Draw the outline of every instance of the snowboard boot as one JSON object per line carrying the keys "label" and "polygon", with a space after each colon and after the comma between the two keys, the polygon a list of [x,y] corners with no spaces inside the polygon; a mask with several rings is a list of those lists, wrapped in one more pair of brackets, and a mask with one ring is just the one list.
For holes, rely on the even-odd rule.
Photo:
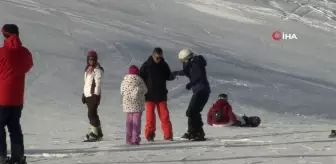
{"label": "snowboard boot", "polygon": [[173,137],[169,137],[171,138],[164,138],[165,141],[174,141]]}
{"label": "snowboard boot", "polygon": [[191,140],[194,141],[205,141],[206,140],[205,136],[205,132],[204,132],[203,128],[199,128],[201,129],[194,135],[193,135]]}
{"label": "snowboard boot", "polygon": [[185,133],[184,134],[184,135],[180,138],[185,139],[191,140],[193,138],[191,133],[189,132]]}
{"label": "snowboard boot", "polygon": [[102,135],[101,133],[99,136],[99,130],[100,128],[92,126],[90,126],[89,129],[88,135],[87,133],[84,140],[84,142],[91,142],[100,141],[102,139],[100,135]]}
{"label": "snowboard boot", "polygon": [[97,128],[98,134],[98,138],[102,139],[103,137],[102,128],[100,127]]}
{"label": "snowboard boot", "polygon": [[4,164],[27,164],[26,159],[26,158],[24,155],[22,158],[18,159],[13,159],[9,157],[8,156],[6,162],[8,162]]}
{"label": "snowboard boot", "polygon": [[192,141],[205,141],[206,139],[204,135],[203,135],[198,134],[194,136],[191,140]]}
{"label": "snowboard boot", "polygon": [[336,130],[331,130],[331,135],[330,133],[329,138],[336,138]]}
{"label": "snowboard boot", "polygon": [[248,117],[244,114],[242,117],[243,121],[244,119],[244,125],[243,123],[244,127],[249,126],[250,122],[248,121],[250,121]]}

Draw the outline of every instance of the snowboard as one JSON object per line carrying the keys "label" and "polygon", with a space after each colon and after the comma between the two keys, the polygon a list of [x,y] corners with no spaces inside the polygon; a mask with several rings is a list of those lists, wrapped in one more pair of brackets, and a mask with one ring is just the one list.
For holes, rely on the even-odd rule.
{"label": "snowboard", "polygon": [[336,130],[331,130],[331,134],[327,137],[332,138],[336,138]]}
{"label": "snowboard", "polygon": [[246,124],[245,124],[240,127],[257,127],[259,126],[261,122],[261,118],[258,116],[248,116],[244,115],[243,118],[245,120]]}

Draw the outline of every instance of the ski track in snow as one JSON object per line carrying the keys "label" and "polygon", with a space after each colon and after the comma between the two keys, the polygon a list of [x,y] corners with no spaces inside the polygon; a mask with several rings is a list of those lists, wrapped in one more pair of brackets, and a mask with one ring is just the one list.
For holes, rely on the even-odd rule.
{"label": "ski track in snow", "polygon": [[[23,113],[22,123],[24,132],[26,153],[29,163],[57,164],[62,163],[126,163],[168,163],[172,164],[187,163],[200,163],[217,164],[221,163],[254,164],[268,163],[277,164],[289,163],[326,164],[335,163],[335,140],[327,138],[330,130],[336,126],[335,118],[336,76],[334,76],[336,59],[333,55],[335,49],[336,1],[309,0],[250,0],[203,0],[171,1],[157,0],[135,1],[85,0],[2,0],[0,4],[0,22],[11,22],[19,24],[23,42],[34,54],[34,68],[27,78],[26,104]],[[240,114],[257,115],[263,119],[259,128],[204,127],[209,141],[203,142],[188,142],[177,139],[186,131],[185,111],[192,93],[185,90],[186,78],[182,77],[168,83],[169,108],[176,142],[162,141],[161,128],[157,118],[157,142],[149,143],[143,140],[141,145],[133,147],[124,145],[125,132],[124,117],[119,90],[121,80],[131,64],[139,65],[148,58],[152,50],[156,46],[163,47],[165,59],[173,70],[181,69],[181,65],[176,56],[178,51],[186,46],[205,56],[208,62],[208,75],[212,90],[210,99],[203,112],[204,123],[206,120],[206,113],[216,99],[218,93],[228,93],[235,112]],[[87,131],[86,107],[80,104],[80,98],[87,50],[95,49],[99,54],[100,61],[106,71],[104,76],[102,104],[99,109],[105,141],[94,143],[82,143],[81,140]],[[297,34],[300,40],[275,42],[271,40],[271,33],[276,30]],[[141,128],[144,129],[145,114]]]}
{"label": "ski track in snow", "polygon": [[[249,23],[256,24],[265,23],[254,16],[255,14],[259,15],[276,17],[280,17],[284,20],[288,20],[299,21],[310,26],[321,29],[329,31],[335,31],[336,26],[335,22],[336,14],[336,6],[335,2],[331,1],[327,1],[317,0],[310,1],[304,0],[305,1],[285,0],[277,1],[273,0],[267,1],[260,0],[250,1],[255,3],[243,4],[235,2],[226,1],[220,0],[194,0],[187,4],[191,7],[206,13],[225,18],[245,23]],[[259,3],[264,3],[268,5],[267,7],[261,7],[254,5]]]}

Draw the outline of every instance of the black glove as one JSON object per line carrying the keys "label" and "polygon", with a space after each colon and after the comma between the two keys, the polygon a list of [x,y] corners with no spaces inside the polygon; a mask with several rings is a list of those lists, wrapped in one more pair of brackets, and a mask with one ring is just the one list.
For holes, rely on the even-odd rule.
{"label": "black glove", "polygon": [[173,71],[172,73],[171,71],[171,76],[176,77],[178,73],[178,71]]}
{"label": "black glove", "polygon": [[83,104],[86,104],[86,100],[84,94],[83,92],[82,97],[81,99]]}
{"label": "black glove", "polygon": [[173,81],[171,80],[175,80],[177,75],[173,72],[173,73],[170,74],[169,79],[169,80]]}
{"label": "black glove", "polygon": [[186,86],[186,89],[189,90],[191,89],[191,84],[189,82]]}

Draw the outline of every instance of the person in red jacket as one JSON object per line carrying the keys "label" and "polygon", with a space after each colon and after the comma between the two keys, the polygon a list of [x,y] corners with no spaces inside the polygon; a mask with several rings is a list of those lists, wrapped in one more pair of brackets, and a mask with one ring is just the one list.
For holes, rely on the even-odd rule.
{"label": "person in red jacket", "polygon": [[228,101],[228,95],[226,94],[219,94],[218,99],[216,102],[210,109],[207,116],[207,123],[212,126],[215,125],[226,125],[237,126],[241,126],[246,123],[244,121],[244,120],[239,117],[237,117],[235,113],[232,112],[232,108]]}
{"label": "person in red jacket", "polygon": [[[33,61],[32,56],[29,50],[23,46],[21,41],[19,37],[19,28],[14,24],[5,24],[1,30],[4,37],[4,42],[3,47],[0,48],[0,127],[0,164],[15,163],[25,163],[24,151],[24,147],[23,136],[20,123],[21,113],[23,108],[24,100],[25,77],[27,72],[31,69],[33,65]],[[9,133],[10,133],[11,149],[11,159],[7,158],[7,154],[6,135],[5,127],[6,125]]]}

